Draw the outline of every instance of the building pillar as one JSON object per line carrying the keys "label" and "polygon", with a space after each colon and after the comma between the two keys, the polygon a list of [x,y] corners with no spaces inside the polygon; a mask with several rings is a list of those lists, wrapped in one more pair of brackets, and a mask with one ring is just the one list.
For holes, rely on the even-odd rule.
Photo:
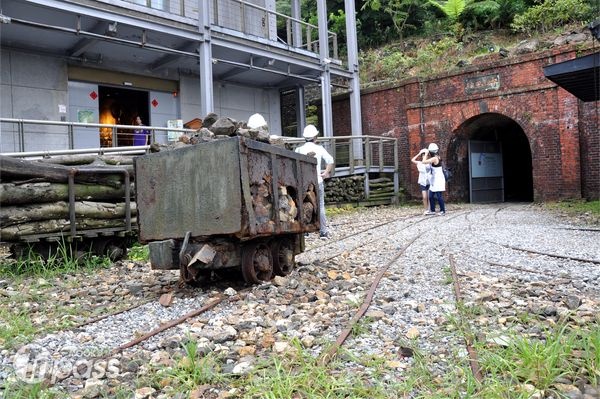
{"label": "building pillar", "polygon": [[[297,22],[292,22],[292,45],[298,48],[302,47],[302,25]],[[300,0],[291,0],[291,17],[298,20],[301,20],[301,9]]]}
{"label": "building pillar", "polygon": [[305,90],[304,86],[299,85],[296,89],[295,94],[296,92],[296,110],[297,132],[297,137],[302,137],[303,130],[306,125],[305,100]]}
{"label": "building pillar", "polygon": [[321,75],[322,114],[323,126],[323,137],[333,137],[332,111],[331,88],[331,81],[329,64],[331,63],[329,56],[328,34],[327,13],[325,1],[317,1],[318,24],[319,38],[319,53],[322,70]]}
{"label": "building pillar", "polygon": [[[346,28],[348,59],[349,72],[353,74],[349,82],[350,90],[349,100],[350,104],[351,128],[351,136],[360,136],[363,134],[362,129],[359,70],[356,21],[355,0],[345,0]],[[362,145],[360,140],[353,140],[353,149],[354,159],[363,161],[364,157]]]}
{"label": "building pillar", "polygon": [[203,36],[203,41],[201,41],[198,49],[199,53],[199,66],[200,98],[200,115],[204,116],[214,111],[213,96],[213,84],[212,61],[211,34],[210,9],[209,0],[200,0],[199,9],[199,30]]}

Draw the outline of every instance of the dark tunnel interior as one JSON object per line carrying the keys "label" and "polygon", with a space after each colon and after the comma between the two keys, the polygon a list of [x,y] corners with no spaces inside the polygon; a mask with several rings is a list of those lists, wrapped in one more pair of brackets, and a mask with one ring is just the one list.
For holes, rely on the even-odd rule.
{"label": "dark tunnel interior", "polygon": [[500,114],[487,113],[472,118],[461,127],[463,137],[468,140],[491,141],[500,142],[502,150],[503,171],[504,179],[504,202],[533,202],[532,156],[528,139],[523,130],[514,120]]}

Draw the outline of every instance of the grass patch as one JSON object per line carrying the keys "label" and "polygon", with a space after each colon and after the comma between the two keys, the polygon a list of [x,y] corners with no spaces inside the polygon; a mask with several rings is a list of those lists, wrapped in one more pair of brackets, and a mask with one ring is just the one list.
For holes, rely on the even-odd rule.
{"label": "grass patch", "polygon": [[359,206],[354,206],[350,204],[346,204],[346,205],[339,206],[335,206],[329,205],[326,207],[326,213],[328,217],[334,216],[345,215],[356,213],[360,211],[360,210],[364,208]]}
{"label": "grass patch", "polygon": [[353,324],[351,330],[351,334],[353,337],[357,337],[368,334],[370,330],[370,325],[373,321],[372,317],[365,316],[361,318],[357,321],[357,322]]}
{"label": "grass patch", "polygon": [[513,391],[518,395],[513,397],[530,397],[532,393],[525,390],[519,393],[519,387],[532,386],[541,391],[551,392],[556,391],[556,384],[564,384],[565,380],[574,382],[582,378],[586,379],[593,385],[597,385],[600,374],[600,325],[596,324],[585,330],[571,329],[564,325],[547,330],[542,338],[533,338],[519,335],[515,333],[508,335],[504,345],[493,345],[479,342],[477,350],[485,379],[482,389],[484,393],[492,389],[496,393],[500,392],[507,396]]}
{"label": "grass patch", "polygon": [[148,245],[135,244],[130,248],[128,249],[127,254],[127,258],[131,260],[136,261],[145,262],[149,260],[149,249]]}
{"label": "grass patch", "polygon": [[339,367],[335,361],[328,365],[320,364],[319,359],[306,352],[297,341],[293,339],[292,344],[296,350],[286,356],[273,356],[260,364],[248,375],[236,382],[244,392],[243,398],[266,398],[270,399],[281,398],[371,398],[375,399],[392,398],[398,396],[391,386],[386,386],[384,382],[378,383],[370,381],[359,373]]}
{"label": "grass patch", "polygon": [[113,263],[106,257],[101,257],[94,255],[90,252],[80,253],[76,253],[68,243],[63,241],[45,250],[44,256],[34,246],[29,246],[24,250],[22,254],[15,259],[3,259],[0,263],[0,277],[6,277],[16,279],[24,277],[36,277],[49,278],[68,273],[85,270],[92,270],[109,266]]}
{"label": "grass patch", "polygon": [[588,214],[596,218],[596,219],[600,218],[600,200],[593,201],[577,200],[567,200],[565,201],[553,202],[545,203],[545,205],[548,209],[561,211],[573,216],[584,214]]}
{"label": "grass patch", "polygon": [[58,399],[69,398],[68,394],[55,388],[46,388],[42,383],[6,382],[2,385],[0,385],[0,391],[3,399]]}
{"label": "grass patch", "polygon": [[14,348],[27,342],[34,336],[37,330],[31,321],[28,311],[24,310],[19,310],[15,311],[3,306],[0,310],[0,320],[3,320],[0,324],[0,346],[7,348]]}
{"label": "grass patch", "polygon": [[216,355],[210,354],[203,356],[198,353],[198,345],[196,341],[192,340],[188,340],[183,346],[184,354],[175,360],[176,365],[159,370],[155,375],[153,379],[153,386],[158,389],[167,386],[171,386],[179,393],[189,393],[198,387],[208,385],[212,386],[222,384],[228,381],[228,377],[222,373],[221,364],[219,359]]}

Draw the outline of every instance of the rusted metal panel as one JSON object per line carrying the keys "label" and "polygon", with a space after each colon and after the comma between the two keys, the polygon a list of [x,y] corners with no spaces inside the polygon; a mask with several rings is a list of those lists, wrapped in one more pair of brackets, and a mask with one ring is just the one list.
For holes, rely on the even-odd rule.
{"label": "rusted metal panel", "polygon": [[139,229],[141,242],[171,239],[181,239],[189,231],[192,237],[204,237],[216,235],[229,235],[241,240],[283,233],[301,233],[318,229],[318,212],[311,223],[302,223],[302,212],[307,190],[317,191],[316,159],[281,148],[252,140],[235,137],[165,152],[138,157],[135,162]]}
{"label": "rusted metal panel", "polygon": [[237,137],[233,138],[137,157],[135,161],[136,177],[136,191],[138,207],[138,220],[140,232],[140,242],[184,237],[189,230],[193,236],[228,234],[237,234],[241,229],[242,212],[240,174],[240,157]]}

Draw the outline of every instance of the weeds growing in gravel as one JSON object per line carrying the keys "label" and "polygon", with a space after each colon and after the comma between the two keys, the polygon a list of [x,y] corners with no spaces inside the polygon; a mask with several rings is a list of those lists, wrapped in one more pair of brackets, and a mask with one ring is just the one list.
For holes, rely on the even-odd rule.
{"label": "weeds growing in gravel", "polygon": [[248,375],[238,381],[239,386],[243,388],[245,398],[291,398],[295,397],[318,398],[368,398],[379,399],[395,397],[392,390],[383,383],[379,384],[364,375],[339,367],[335,361],[327,365],[322,365],[317,357],[315,357],[306,351],[297,340],[292,340],[291,345],[296,349],[285,356],[274,356],[261,363]]}
{"label": "weeds growing in gravel", "polygon": [[148,245],[135,244],[135,245],[128,249],[127,254],[127,258],[134,261],[139,261],[144,262],[149,260],[149,250]]}
{"label": "weeds growing in gravel", "polygon": [[69,397],[70,396],[55,388],[51,389],[45,388],[42,383],[20,383],[14,382],[12,383],[6,382],[2,385],[0,385],[0,397],[3,399],[60,399]]}
{"label": "weeds growing in gravel", "polygon": [[544,206],[550,209],[560,210],[571,216],[577,217],[584,215],[591,223],[596,224],[600,223],[600,200],[593,201],[577,200],[567,200],[553,203],[544,203]]}
{"label": "weeds growing in gravel", "polygon": [[159,389],[166,386],[170,386],[175,388],[177,392],[190,392],[197,387],[204,385],[217,385],[225,382],[227,379],[226,375],[222,373],[221,364],[217,356],[211,353],[205,356],[200,355],[198,351],[198,343],[190,339],[183,345],[184,355],[174,360],[176,365],[161,370],[154,376],[154,385]]}
{"label": "weeds growing in gravel", "polygon": [[564,210],[575,213],[580,213],[589,212],[596,215],[596,216],[600,216],[600,200],[593,201],[577,200],[567,200],[554,203],[546,203],[551,208],[556,208]]}
{"label": "weeds growing in gravel", "polygon": [[14,278],[34,276],[47,278],[66,273],[82,270],[92,270],[99,267],[107,267],[111,265],[110,259],[103,257],[99,257],[89,252],[85,253],[81,256],[74,252],[70,245],[62,240],[53,251],[49,251],[48,256],[44,257],[35,251],[32,247],[28,247],[21,256],[16,259],[3,259],[0,263],[0,276],[5,277]]}
{"label": "weeds growing in gravel", "polygon": [[541,391],[551,392],[556,390],[556,384],[568,381],[586,380],[593,385],[598,385],[600,372],[600,325],[596,324],[586,329],[572,329],[566,325],[558,326],[545,332],[542,337],[532,337],[520,335],[515,332],[505,337],[502,345],[493,344],[482,342],[476,345],[485,379],[482,389],[486,393],[489,389],[506,394],[515,391],[523,390],[521,397],[531,397],[531,387]]}
{"label": "weeds growing in gravel", "polygon": [[0,346],[7,348],[14,348],[28,341],[36,333],[36,329],[32,323],[29,315],[26,310],[17,310],[16,312],[4,306],[0,307],[0,320],[2,321],[0,324]]}
{"label": "weeds growing in gravel", "polygon": [[356,337],[367,334],[370,330],[370,325],[373,321],[372,317],[364,316],[355,323],[352,325],[351,334],[354,337]]}

